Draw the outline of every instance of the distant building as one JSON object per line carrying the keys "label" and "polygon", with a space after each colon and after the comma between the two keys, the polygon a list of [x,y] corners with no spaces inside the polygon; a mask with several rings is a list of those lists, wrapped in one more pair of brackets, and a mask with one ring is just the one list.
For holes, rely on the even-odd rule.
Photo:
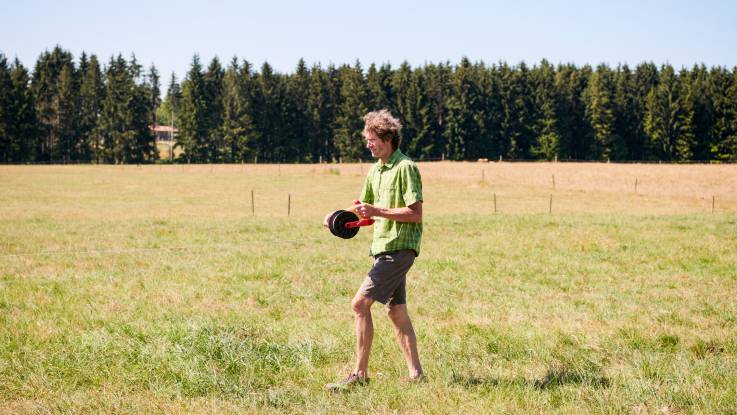
{"label": "distant building", "polygon": [[178,129],[170,126],[160,125],[149,126],[150,128],[155,134],[157,142],[163,141],[164,142],[176,142],[176,138],[178,134]]}

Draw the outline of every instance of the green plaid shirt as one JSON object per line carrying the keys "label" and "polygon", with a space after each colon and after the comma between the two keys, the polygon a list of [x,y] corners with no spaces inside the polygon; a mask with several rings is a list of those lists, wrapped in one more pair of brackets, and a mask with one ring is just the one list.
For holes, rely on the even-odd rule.
{"label": "green plaid shirt", "polygon": [[[380,160],[371,167],[365,180],[360,197],[360,201],[382,208],[398,208],[408,206],[422,200],[422,185],[420,173],[415,163],[400,151],[396,150],[385,165]],[[376,255],[386,252],[404,249],[412,249],[419,256],[422,233],[422,223],[398,222],[379,217],[375,217],[373,240],[370,251],[370,255]]]}

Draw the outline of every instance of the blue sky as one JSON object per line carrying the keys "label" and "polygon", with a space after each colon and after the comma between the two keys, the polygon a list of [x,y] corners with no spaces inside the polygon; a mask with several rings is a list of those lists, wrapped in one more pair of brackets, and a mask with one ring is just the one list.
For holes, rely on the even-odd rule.
{"label": "blue sky", "polygon": [[2,0],[2,24],[0,28],[0,51],[10,59],[17,57],[28,67],[32,67],[40,53],[59,44],[78,58],[82,51],[96,54],[106,63],[113,54],[121,53],[127,58],[133,53],[145,67],[154,63],[160,71],[164,88],[172,71],[181,79],[188,69],[194,53],[198,53],[205,66],[216,55],[225,63],[235,55],[259,66],[266,60],[279,72],[292,72],[299,58],[304,58],[308,64],[352,63],[358,58],[366,68],[370,62],[398,65],[405,60],[414,66],[447,60],[456,64],[464,55],[473,61],[518,63],[523,60],[531,65],[545,58],[554,63],[634,65],[641,62],[670,63],[678,68],[699,63],[731,67],[737,65],[737,1],[558,1],[538,2],[521,0],[493,1],[374,1],[366,2],[336,1],[246,2],[217,0],[203,1],[138,1],[112,2],[75,0],[57,1],[21,1]]}

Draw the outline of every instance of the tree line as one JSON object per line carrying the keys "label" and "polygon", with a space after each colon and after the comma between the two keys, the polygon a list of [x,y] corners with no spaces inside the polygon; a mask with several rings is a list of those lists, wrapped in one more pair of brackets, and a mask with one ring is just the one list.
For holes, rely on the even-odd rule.
{"label": "tree line", "polygon": [[224,66],[216,56],[205,68],[196,54],[181,84],[173,73],[162,101],[159,75],[154,65],[145,71],[134,56],[127,60],[118,54],[102,66],[95,55],[82,54],[77,62],[67,50],[57,47],[40,55],[31,74],[17,59],[11,63],[0,53],[0,162],[54,162],[135,163],[154,162],[159,158],[151,125],[173,125],[178,128],[177,147],[181,148],[177,161],[199,163],[351,161],[370,158],[361,135],[364,113],[386,107],[404,124],[402,150],[417,160],[474,160],[480,158],[512,160],[564,160],[737,161],[737,68],[695,66],[676,71],[670,64],[639,63],[635,68],[565,64],[553,65],[544,59],[537,65],[473,62],[464,57],[458,64],[441,63],[412,68],[406,61],[394,69],[389,63],[362,68],[361,63],[309,67],[301,59],[292,74],[278,73],[266,62],[257,71],[250,62],[234,58]]}

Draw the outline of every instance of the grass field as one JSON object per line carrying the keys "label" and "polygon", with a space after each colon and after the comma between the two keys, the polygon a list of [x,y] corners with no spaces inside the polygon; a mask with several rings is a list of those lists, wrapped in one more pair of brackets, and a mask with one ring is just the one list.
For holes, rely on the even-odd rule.
{"label": "grass field", "polygon": [[345,375],[352,367],[354,340],[350,300],[369,267],[369,230],[348,241],[335,238],[320,225],[325,213],[351,204],[369,164],[313,165],[0,166],[0,414],[53,413],[409,413],[642,414],[737,414],[737,166],[510,163],[420,163],[424,181],[425,229],[422,252],[408,276],[409,305],[428,382],[409,386],[400,382],[406,370],[388,320],[374,307],[376,331],[370,365],[372,385],[339,396],[323,391],[323,385]]}

